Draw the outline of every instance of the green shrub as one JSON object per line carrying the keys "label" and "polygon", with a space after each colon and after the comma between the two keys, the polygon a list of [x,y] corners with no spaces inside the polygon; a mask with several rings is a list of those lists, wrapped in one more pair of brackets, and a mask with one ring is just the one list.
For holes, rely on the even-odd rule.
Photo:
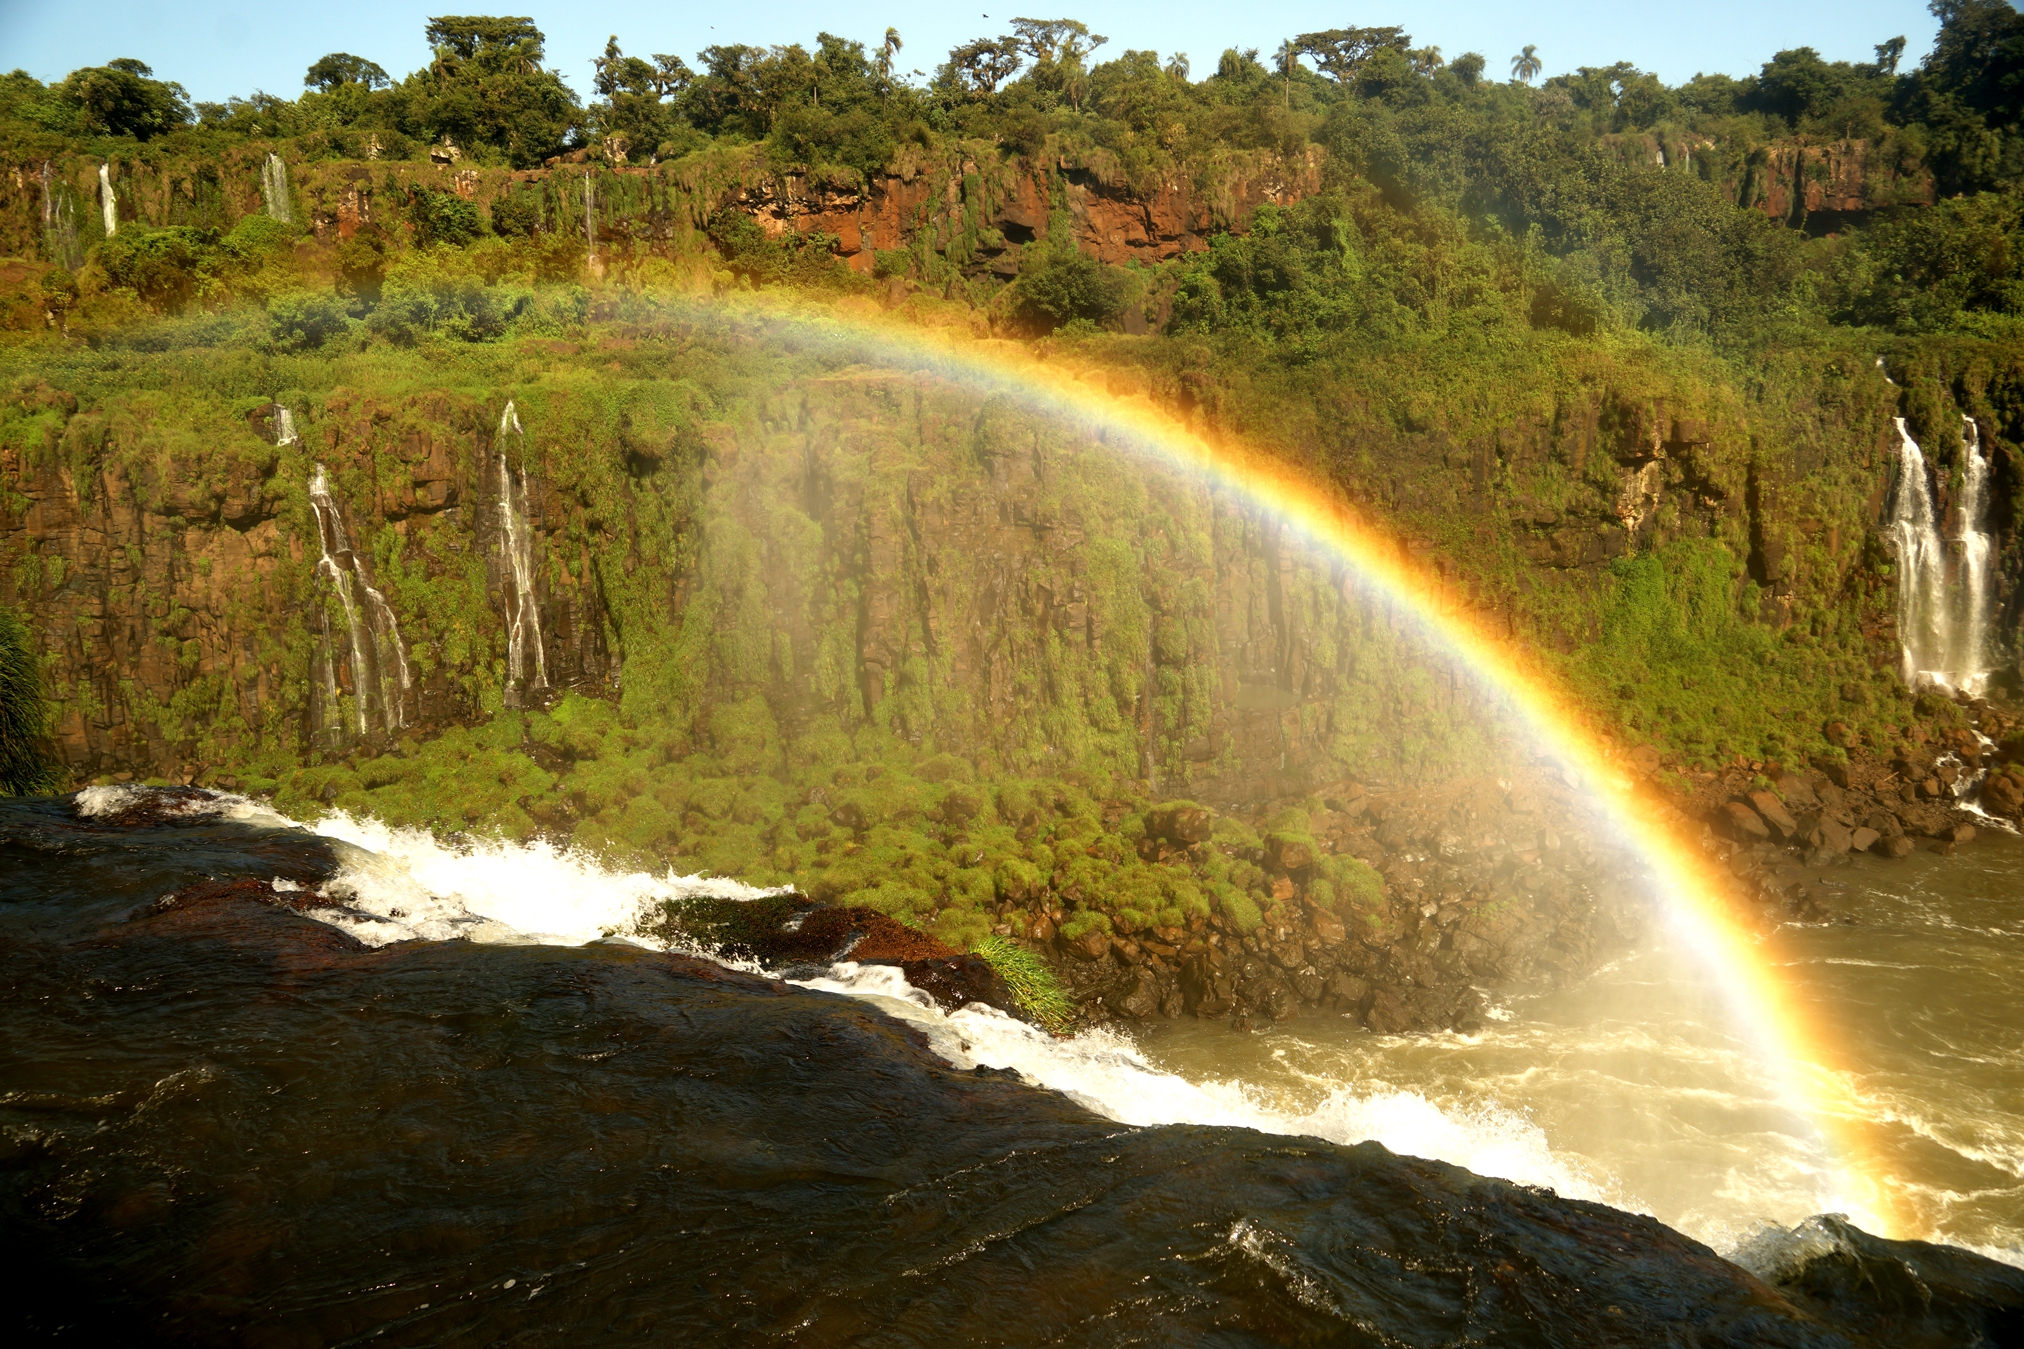
{"label": "green shrub", "polygon": [[462,246],[475,241],[485,230],[477,205],[453,192],[418,186],[410,188],[405,217],[412,231],[415,247],[426,248],[439,245]]}
{"label": "green shrub", "polygon": [[129,290],[157,310],[180,311],[194,295],[207,264],[212,261],[216,236],[212,231],[180,226],[153,228],[131,225],[105,241],[98,250],[97,261],[114,285]]}
{"label": "green shrub", "polygon": [[284,351],[307,351],[322,347],[329,339],[348,331],[349,321],[344,303],[335,293],[313,292],[274,296],[267,305],[270,327],[276,346]]}
{"label": "green shrub", "polygon": [[539,194],[529,190],[512,190],[501,194],[491,205],[490,212],[492,232],[503,238],[524,238],[535,234],[540,228],[542,215]]}
{"label": "green shrub", "polygon": [[1029,255],[1029,267],[1016,282],[1021,311],[1028,319],[1051,329],[1079,319],[1099,324],[1115,317],[1123,307],[1122,288],[1114,270],[1070,246],[1058,249],[1037,247]]}
{"label": "green shrub", "polygon": [[267,257],[290,249],[299,235],[295,227],[262,214],[243,217],[220,242],[220,249],[236,260],[256,264]]}

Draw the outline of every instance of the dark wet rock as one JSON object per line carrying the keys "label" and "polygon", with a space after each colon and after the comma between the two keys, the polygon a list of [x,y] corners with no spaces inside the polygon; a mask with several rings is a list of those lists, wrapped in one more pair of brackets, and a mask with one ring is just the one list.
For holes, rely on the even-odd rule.
{"label": "dark wet rock", "polygon": [[1799,832],[1797,822],[1777,795],[1773,792],[1759,790],[1748,794],[1749,802],[1766,823],[1776,829],[1782,838],[1789,839]]}
{"label": "dark wet rock", "polygon": [[1739,801],[1732,801],[1725,804],[1723,809],[1731,829],[1738,840],[1746,843],[1770,839],[1770,831],[1765,822],[1751,806]]}
{"label": "dark wet rock", "polygon": [[1896,1241],[1869,1235],[1837,1215],[1820,1215],[1789,1230],[1775,1229],[1754,1239],[1736,1258],[1805,1310],[1867,1342],[1908,1349],[2003,1349],[2024,1343],[2024,1271],[1960,1249],[1915,1241]]}
{"label": "dark wet rock", "polygon": [[216,810],[222,798],[218,793],[200,788],[172,786],[152,787],[127,786],[97,789],[99,799],[112,805],[87,814],[87,793],[79,793],[67,799],[79,819],[99,828],[128,830],[155,827],[195,827],[214,823]]}
{"label": "dark wet rock", "polygon": [[1018,1002],[988,961],[958,951],[875,910],[851,906],[828,906],[792,892],[746,900],[698,898],[669,906],[667,917],[653,932],[663,940],[697,947],[731,959],[750,960],[775,973],[826,966],[842,960],[899,967],[911,985],[928,994],[946,1011],[979,1001],[1023,1018]]}

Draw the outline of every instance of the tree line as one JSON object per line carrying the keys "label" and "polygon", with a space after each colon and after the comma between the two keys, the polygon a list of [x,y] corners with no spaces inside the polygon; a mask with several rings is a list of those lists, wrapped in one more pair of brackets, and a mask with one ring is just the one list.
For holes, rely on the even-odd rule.
{"label": "tree line", "polygon": [[[528,17],[444,16],[428,20],[429,63],[397,80],[370,58],[336,51],[307,68],[301,94],[196,102],[137,59],[117,59],[46,85],[19,71],[0,79],[0,132],[21,162],[62,147],[195,152],[233,140],[291,140],[302,157],[413,159],[448,144],[469,161],[527,168],[570,152],[641,165],[731,146],[760,146],[775,164],[845,183],[869,181],[910,157],[984,144],[1007,157],[1094,156],[1133,187],[1192,172],[1225,151],[1326,152],[1328,191],[1175,268],[1173,323],[1299,344],[1344,331],[1391,332],[1448,317],[1490,291],[1522,295],[1529,322],[1581,332],[1612,324],[1703,334],[1748,333],[1798,314],[1923,332],[2017,314],[2024,297],[2024,18],[2004,0],[1932,0],[1940,34],[1917,67],[1903,68],[1904,38],[1879,41],[1869,62],[1828,61],[1807,46],[1776,53],[1753,75],[1702,74],[1674,86],[1625,62],[1544,78],[1538,48],[1525,46],[1498,80],[1482,52],[1449,57],[1391,25],[1292,34],[1271,54],[1231,47],[1200,73],[1186,54],[1111,48],[1077,19],[1013,19],[1008,31],[959,43],[929,70],[911,67],[902,35],[889,27],[875,46],[823,32],[809,45],[716,44],[692,55],[627,53],[614,35],[594,62],[591,99],[581,100],[549,63],[545,37]],[[1889,210],[1825,243],[1743,207],[1770,148],[1865,143],[1878,170],[1932,183],[1935,206]],[[1021,277],[1037,321],[1106,323],[1116,312],[1119,279],[1056,245],[1035,247]],[[429,233],[434,242],[466,242],[486,225],[474,216]],[[716,238],[731,260],[758,247],[728,224]],[[536,230],[518,219],[492,223],[503,234]]]}

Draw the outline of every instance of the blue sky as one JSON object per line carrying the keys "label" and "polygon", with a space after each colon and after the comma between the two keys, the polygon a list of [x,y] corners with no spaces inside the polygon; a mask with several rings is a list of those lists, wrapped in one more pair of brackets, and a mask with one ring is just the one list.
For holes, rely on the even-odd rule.
{"label": "blue sky", "polygon": [[[601,5],[532,3],[493,6],[458,0],[421,4],[376,0],[310,6],[220,2],[165,4],[158,0],[0,0],[0,68],[24,68],[44,81],[118,56],[136,56],[204,101],[263,90],[292,98],[309,63],[330,51],[346,51],[375,60],[397,77],[426,63],[425,16],[443,11],[530,13],[548,36],[549,59],[579,91],[588,94],[590,63],[613,32],[628,52],[693,54],[711,42],[810,42],[821,29],[874,44],[889,24],[904,38],[903,69],[932,70],[950,47],[969,38],[1002,32],[1011,16],[1027,14],[1026,1],[1000,12],[991,0],[970,0],[971,8],[901,0],[847,14],[833,3],[775,0],[752,11],[618,1]],[[1111,39],[1107,52],[1138,48],[1188,52],[1198,76],[1212,70],[1218,53],[1232,44],[1269,50],[1289,34],[1351,24],[1397,24],[1450,56],[1480,50],[1500,75],[1523,44],[1536,44],[1548,74],[1626,59],[1674,84],[1700,71],[1749,74],[1779,49],[1810,44],[1830,59],[1869,60],[1874,44],[1902,33],[1908,40],[1907,65],[1926,52],[1937,24],[1923,4],[1904,0],[1847,0],[1833,4],[1708,0],[1688,6],[1575,1],[1539,7],[1471,0],[1355,5],[1294,0],[1214,5],[1183,0],[1163,5],[1106,2],[1060,6]]]}

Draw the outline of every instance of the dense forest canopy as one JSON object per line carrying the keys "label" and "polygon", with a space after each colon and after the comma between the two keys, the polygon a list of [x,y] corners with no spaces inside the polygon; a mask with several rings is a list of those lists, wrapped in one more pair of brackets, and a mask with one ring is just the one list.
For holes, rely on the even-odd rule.
{"label": "dense forest canopy", "polygon": [[[1199,79],[1186,55],[1113,49],[1079,20],[1015,18],[1005,32],[958,45],[925,76],[891,28],[876,47],[823,32],[809,45],[717,44],[693,55],[628,53],[615,34],[594,62],[593,98],[584,103],[551,67],[543,36],[528,17],[444,16],[428,20],[429,65],[396,80],[367,56],[335,51],[307,68],[303,93],[196,103],[139,59],[117,59],[46,85],[19,71],[0,79],[0,133],[20,163],[62,153],[200,158],[239,144],[288,144],[291,157],[395,162],[448,156],[460,163],[530,169],[564,156],[638,167],[754,149],[775,169],[860,184],[938,153],[1086,163],[1136,191],[1207,173],[1234,154],[1319,155],[1325,188],[1145,277],[1093,261],[1044,231],[1023,250],[998,308],[1026,326],[1114,325],[1129,298],[1158,291],[1171,330],[1230,335],[1308,353],[1348,335],[1360,341],[1471,323],[1514,322],[1582,334],[1623,327],[1690,340],[1745,341],[1796,318],[1922,332],[1998,327],[2016,316],[2024,152],[2024,19],[2004,0],[1934,0],[1939,39],[1917,68],[1901,69],[1902,37],[1878,42],[1872,62],[1828,62],[1807,46],[1774,54],[1753,76],[1703,74],[1674,87],[1626,63],[1581,69],[1540,82],[1536,48],[1503,60],[1418,45],[1400,26],[1349,27],[1299,34],[1272,53],[1230,48]],[[98,262],[113,284],[157,308],[228,299],[254,248],[195,235],[144,243],[139,230]],[[554,222],[511,195],[485,212],[417,190],[408,241],[461,247],[515,239],[524,252],[509,269],[552,279],[570,271]],[[806,245],[766,240],[728,219],[707,232],[731,270],[752,282],[842,283]],[[1868,197],[1858,219],[1763,208],[1779,155],[1800,156],[1795,183],[1846,159]],[[352,250],[336,277],[357,319],[385,261]]]}

